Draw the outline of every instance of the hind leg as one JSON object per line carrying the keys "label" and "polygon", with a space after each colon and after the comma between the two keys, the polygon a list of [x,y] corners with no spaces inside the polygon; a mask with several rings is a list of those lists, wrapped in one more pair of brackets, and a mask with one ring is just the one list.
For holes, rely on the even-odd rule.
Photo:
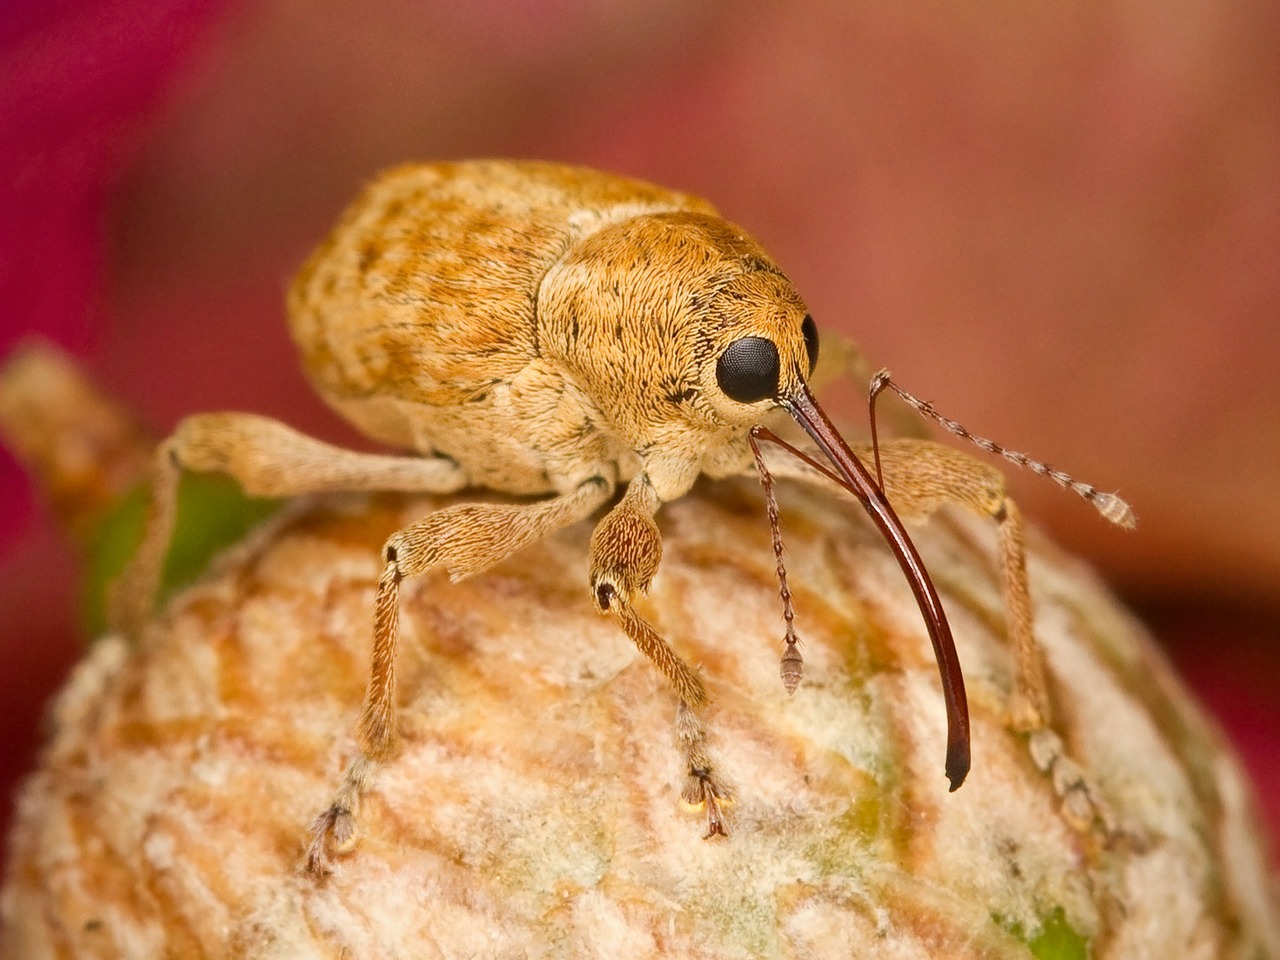
{"label": "hind leg", "polygon": [[275,497],[330,491],[358,491],[377,490],[434,493],[454,492],[466,485],[466,475],[456,463],[444,457],[372,455],[345,450],[306,436],[278,421],[246,413],[205,413],[186,418],[155,452],[143,539],[109,595],[109,613],[112,627],[136,639],[152,613],[175,519],[178,484],[183,469],[229,473],[250,496]]}

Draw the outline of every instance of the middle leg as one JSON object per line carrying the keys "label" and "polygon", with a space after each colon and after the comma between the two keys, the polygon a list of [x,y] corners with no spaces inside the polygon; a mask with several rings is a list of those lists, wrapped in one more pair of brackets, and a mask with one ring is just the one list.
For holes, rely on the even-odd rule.
{"label": "middle leg", "polygon": [[375,769],[393,752],[396,732],[396,659],[399,611],[399,590],[402,580],[441,567],[456,581],[485,570],[524,547],[590,515],[608,499],[614,488],[613,482],[597,476],[568,494],[529,504],[463,504],[442,509],[390,536],[383,549],[383,568],[376,591],[370,675],[357,731],[358,753],[345,770],[328,806],[311,823],[305,863],[310,873],[327,873],[330,852],[344,852],[354,845],[360,801],[372,784]]}

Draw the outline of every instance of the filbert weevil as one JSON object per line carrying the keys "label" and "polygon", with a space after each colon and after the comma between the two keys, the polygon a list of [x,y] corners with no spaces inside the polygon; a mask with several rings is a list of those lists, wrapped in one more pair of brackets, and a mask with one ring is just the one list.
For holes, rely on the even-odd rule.
{"label": "filbert weevil", "polygon": [[[914,591],[938,659],[949,722],[945,772],[954,791],[970,769],[968,715],[963,680],[942,603],[900,519],[922,520],[943,504],[958,504],[997,521],[1006,619],[1019,665],[1009,714],[1014,727],[1029,734],[1046,729],[1049,715],[1027,587],[1020,516],[994,468],[931,440],[901,439],[850,448],[815,401],[809,383],[818,358],[817,326],[788,278],[755,240],[700,198],[592,170],[537,162],[483,161],[400,166],[371,183],[294,281],[289,298],[290,325],[310,379],[324,400],[367,435],[411,454],[379,455],[351,452],[307,437],[276,421],[247,413],[198,414],[185,419],[157,451],[144,540],[113,592],[113,620],[122,631],[136,636],[150,616],[171,531],[180,470],[226,471],[251,495],[284,496],[325,491],[451,492],[475,486],[538,500],[444,507],[387,539],[376,593],[370,678],[357,732],[358,748],[328,805],[312,824],[305,862],[315,872],[354,842],[360,799],[394,745],[398,593],[401,580],[441,567],[455,580],[483,571],[522,547],[589,516],[626,488],[595,528],[590,547],[590,592],[599,611],[613,619],[668,679],[678,698],[676,732],[686,772],[682,797],[705,810],[708,835],[723,833],[727,782],[711,758],[698,712],[707,695],[701,679],[631,604],[658,570],[662,547],[654,516],[661,505],[685,494],[700,475],[719,478],[759,469],[769,504],[787,625],[781,678],[794,691],[802,669],[783,566],[772,483],[758,441],[775,441],[799,455],[774,471],[843,488],[855,495],[891,546]],[[1075,489],[1116,524],[1133,525],[1125,502],[986,441],[978,444]],[[775,436],[767,426],[784,410],[795,419],[831,466]],[[956,434],[970,436],[880,374],[871,397],[887,386]]]}

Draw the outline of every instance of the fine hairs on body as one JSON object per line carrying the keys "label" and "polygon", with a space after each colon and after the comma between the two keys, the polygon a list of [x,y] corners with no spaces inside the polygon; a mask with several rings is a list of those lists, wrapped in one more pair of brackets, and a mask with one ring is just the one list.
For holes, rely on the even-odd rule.
{"label": "fine hairs on body", "polygon": [[[1007,629],[1018,665],[1008,713],[1082,828],[1108,821],[1053,732],[1026,577],[1022,522],[999,471],[950,447],[917,438],[848,446],[809,390],[819,353],[816,324],[789,279],[755,240],[700,198],[597,171],[548,163],[497,160],[401,166],[368,185],[296,277],[288,299],[291,329],[311,381],[327,403],[369,436],[408,454],[355,453],[306,437],[277,421],[247,413],[199,413],[184,420],[156,453],[144,540],[113,591],[112,616],[118,629],[137,637],[151,616],[175,517],[180,471],[226,471],[252,496],[285,496],[328,491],[452,492],[477,486],[535,500],[516,503],[463,503],[446,507],[394,533],[385,543],[374,605],[370,677],[356,732],[357,750],[306,837],[305,866],[319,874],[355,845],[361,800],[395,743],[399,587],[404,578],[443,568],[454,581],[484,571],[521,548],[591,515],[622,494],[598,522],[590,542],[589,595],[667,678],[676,695],[676,740],[685,772],[680,797],[704,813],[707,836],[724,835],[730,788],[709,749],[700,713],[708,697],[702,679],[632,605],[657,572],[663,550],[655,517],[661,505],[685,494],[700,475],[718,478],[759,471],[765,489],[786,619],[781,681],[794,692],[803,674],[786,579],[771,472],[853,493],[891,546],[915,593],[939,663],[949,725],[945,772],[954,791],[969,771],[969,723],[963,680],[944,609],[902,521],[922,521],[942,505],[956,504],[996,521]],[[879,374],[871,396],[888,387],[952,432],[1073,488],[1115,524],[1133,526],[1124,502],[965,431]],[[785,412],[801,426],[815,446],[802,450],[771,432]],[[766,469],[759,442],[774,442],[797,455]]]}

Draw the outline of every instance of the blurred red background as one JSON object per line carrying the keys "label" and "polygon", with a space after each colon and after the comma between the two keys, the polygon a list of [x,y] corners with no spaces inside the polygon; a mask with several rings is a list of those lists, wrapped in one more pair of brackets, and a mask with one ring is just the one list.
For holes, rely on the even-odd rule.
{"label": "blurred red background", "polygon": [[[281,317],[286,279],[371,172],[399,160],[494,155],[533,156],[597,165],[706,195],[765,242],[802,289],[822,327],[855,336],[875,362],[979,432],[1049,459],[1133,502],[1141,521],[1136,535],[1109,530],[1087,507],[1034,478],[1012,477],[1024,510],[1067,546],[1089,556],[1148,617],[1189,680],[1224,721],[1249,763],[1273,825],[1280,825],[1280,558],[1280,57],[1280,7],[1268,0],[1188,0],[1173,13],[1159,0],[1002,6],[929,2],[850,4],[837,0],[750,5],[702,0],[565,0],[533,5],[484,0],[373,0],[359,5],[310,0],[21,0],[0,18],[0,352],[35,331],[79,353],[104,385],[166,430],[185,412],[233,407],[264,412],[331,439],[353,440],[304,386]],[[6,678],[0,709],[0,786],[6,797],[35,756],[38,712],[77,655],[73,605],[75,556],[42,516],[18,467],[0,452],[0,659]],[[849,389],[844,412],[860,415]]]}

